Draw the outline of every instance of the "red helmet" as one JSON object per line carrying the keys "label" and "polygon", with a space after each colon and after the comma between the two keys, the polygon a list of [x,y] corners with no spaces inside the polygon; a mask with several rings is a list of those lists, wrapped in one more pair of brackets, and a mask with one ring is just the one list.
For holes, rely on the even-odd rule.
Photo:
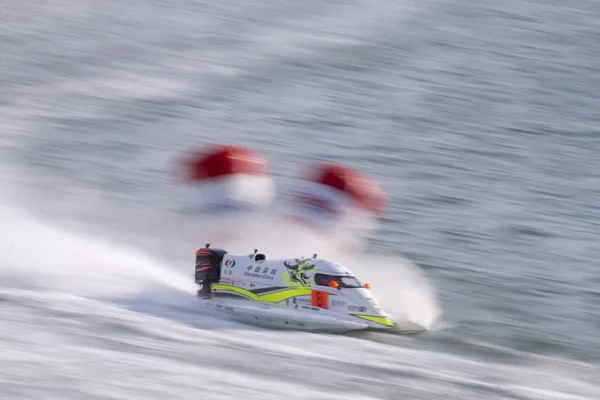
{"label": "red helmet", "polygon": [[185,180],[200,181],[212,179],[230,175],[244,174],[247,175],[266,175],[269,173],[267,159],[260,154],[246,147],[227,145],[214,145],[202,151],[192,153],[183,159],[183,170]]}
{"label": "red helmet", "polygon": [[349,167],[328,163],[321,162],[314,168],[310,170],[306,176],[308,181],[328,186],[341,192],[345,193],[349,196],[362,208],[379,216],[383,213],[389,199],[378,183],[369,177]]}

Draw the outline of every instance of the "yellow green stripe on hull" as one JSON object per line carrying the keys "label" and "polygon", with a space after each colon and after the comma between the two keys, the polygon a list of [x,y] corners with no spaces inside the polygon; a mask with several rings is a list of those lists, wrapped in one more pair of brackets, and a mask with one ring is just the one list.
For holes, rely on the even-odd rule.
{"label": "yellow green stripe on hull", "polygon": [[234,286],[222,284],[212,284],[212,290],[216,292],[229,292],[238,294],[258,302],[271,303],[278,303],[294,297],[304,296],[313,294],[311,289],[295,288],[288,288],[279,290],[279,291],[262,294],[256,294],[248,290]]}
{"label": "yellow green stripe on hull", "polygon": [[394,326],[394,323],[388,318],[384,317],[370,316],[366,315],[362,315],[352,314],[356,317],[380,324],[385,326],[392,327]]}

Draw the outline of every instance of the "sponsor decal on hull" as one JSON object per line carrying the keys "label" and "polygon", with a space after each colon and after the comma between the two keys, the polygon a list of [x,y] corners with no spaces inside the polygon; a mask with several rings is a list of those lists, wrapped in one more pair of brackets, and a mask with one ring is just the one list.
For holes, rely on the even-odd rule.
{"label": "sponsor decal on hull", "polygon": [[255,273],[247,272],[247,270],[244,274],[244,276],[245,276],[257,279],[261,279],[274,280],[274,277],[266,274]]}
{"label": "sponsor decal on hull", "polygon": [[313,307],[328,309],[329,307],[329,294],[330,293],[322,291],[314,290],[312,292],[311,303]]}
{"label": "sponsor decal on hull", "polygon": [[244,272],[244,276],[251,277],[251,278],[269,280],[274,280],[278,269],[273,268],[263,267],[260,266],[254,267],[250,265],[246,267],[246,271]]}
{"label": "sponsor decal on hull", "polygon": [[283,279],[288,283],[288,286],[307,287],[312,286],[310,280],[311,276],[308,274],[314,271],[315,267],[311,260],[306,260],[296,259],[296,264],[292,264],[284,260],[284,265],[287,270],[282,275]]}
{"label": "sponsor decal on hull", "polygon": [[366,312],[367,308],[367,307],[364,306],[350,305],[349,304],[348,309],[349,311],[360,312]]}
{"label": "sponsor decal on hull", "polygon": [[309,310],[314,311],[320,311],[321,309],[317,307],[305,306],[301,306],[300,308]]}

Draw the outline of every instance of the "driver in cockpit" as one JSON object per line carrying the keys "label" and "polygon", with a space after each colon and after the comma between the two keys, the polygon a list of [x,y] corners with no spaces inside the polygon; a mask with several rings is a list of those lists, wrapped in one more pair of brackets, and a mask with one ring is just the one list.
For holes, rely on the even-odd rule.
{"label": "driver in cockpit", "polygon": [[328,285],[328,279],[324,276],[320,274],[317,274],[315,277],[315,282],[317,285],[326,286]]}

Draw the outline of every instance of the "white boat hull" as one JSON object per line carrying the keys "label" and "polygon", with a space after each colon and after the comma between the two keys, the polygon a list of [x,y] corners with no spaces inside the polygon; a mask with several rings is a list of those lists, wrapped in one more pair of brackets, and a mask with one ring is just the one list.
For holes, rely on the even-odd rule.
{"label": "white boat hull", "polygon": [[308,311],[300,311],[288,308],[270,304],[256,303],[243,300],[227,299],[206,299],[198,298],[203,307],[223,313],[237,320],[247,323],[283,329],[330,332],[342,332],[359,330],[363,330],[369,327],[367,323],[363,323],[359,321],[351,321],[337,316],[327,315],[315,315]]}
{"label": "white boat hull", "polygon": [[[212,249],[208,245],[196,252],[195,281],[201,286],[198,295],[210,294],[215,297],[198,299],[203,306],[248,323],[278,328],[313,331],[344,332],[370,329],[403,333],[407,330],[404,321],[400,324],[391,320],[375,299],[368,284],[363,284],[345,267],[332,261],[317,258],[316,254],[311,258],[275,259],[270,261],[264,253],[255,252],[247,256],[232,255],[221,249]],[[412,323],[407,329],[411,332],[424,330]]]}

